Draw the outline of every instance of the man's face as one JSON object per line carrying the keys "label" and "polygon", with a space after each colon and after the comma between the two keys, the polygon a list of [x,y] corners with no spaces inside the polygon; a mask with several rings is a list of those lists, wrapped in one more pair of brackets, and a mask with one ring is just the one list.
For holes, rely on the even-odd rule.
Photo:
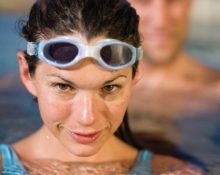
{"label": "man's face", "polygon": [[140,16],[140,31],[142,35],[143,39],[142,45],[144,49],[144,56],[147,61],[151,63],[158,64],[163,64],[168,63],[174,59],[181,50],[182,44],[185,40],[188,26],[189,14],[191,4],[191,0],[130,0],[132,6],[136,8],[137,12]]}

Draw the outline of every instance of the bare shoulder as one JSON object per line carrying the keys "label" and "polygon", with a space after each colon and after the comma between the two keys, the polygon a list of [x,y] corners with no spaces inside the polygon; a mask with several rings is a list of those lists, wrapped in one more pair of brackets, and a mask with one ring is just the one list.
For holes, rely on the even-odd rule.
{"label": "bare shoulder", "polygon": [[28,154],[31,154],[30,150],[29,147],[30,149],[30,144],[28,140],[26,139],[19,141],[13,144],[12,145],[13,148],[16,153],[20,159],[26,158]]}
{"label": "bare shoulder", "polygon": [[152,158],[152,170],[154,175],[160,175],[158,174],[169,175],[177,175],[181,174],[192,175],[205,175],[205,172],[201,169],[187,162],[179,160],[173,157],[169,156],[158,155],[154,155]]}
{"label": "bare shoulder", "polygon": [[220,68],[219,70],[210,66],[206,65],[202,65],[200,66],[201,70],[203,79],[204,86],[207,87],[203,89],[208,90],[207,92],[210,92],[208,93],[215,95],[218,99],[220,96]]}
{"label": "bare shoulder", "polygon": [[195,58],[189,57],[188,58],[188,65],[187,72],[189,72],[188,76],[193,78],[191,79],[195,82],[199,82],[197,83],[203,88],[201,89],[208,90],[210,94],[211,93],[212,93],[218,96],[220,95],[220,69],[218,69],[210,65],[204,63]]}
{"label": "bare shoulder", "polygon": [[205,63],[201,61],[197,58],[193,58],[193,57],[188,56],[186,57],[188,61],[187,60],[188,69],[193,71],[189,71],[192,72],[193,72],[197,75],[202,77],[200,78],[202,78],[207,81],[220,81],[220,68],[219,70],[213,66]]}
{"label": "bare shoulder", "polygon": [[33,134],[29,136],[22,139],[23,140],[18,140],[18,141],[12,144],[12,146],[16,153],[20,159],[29,159],[30,156],[31,158],[34,152],[32,151],[34,150],[33,147],[35,147],[36,144],[36,148],[38,146],[36,142],[35,141],[34,137],[33,135],[35,134]]}

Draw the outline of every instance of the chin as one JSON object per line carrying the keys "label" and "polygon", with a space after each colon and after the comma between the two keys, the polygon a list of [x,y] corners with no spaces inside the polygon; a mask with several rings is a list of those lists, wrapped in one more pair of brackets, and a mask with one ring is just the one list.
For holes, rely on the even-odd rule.
{"label": "chin", "polygon": [[168,58],[161,57],[157,56],[150,56],[146,55],[144,58],[146,62],[146,63],[154,65],[159,65],[157,66],[161,65],[165,65],[170,63],[172,59]]}
{"label": "chin", "polygon": [[77,148],[71,148],[71,153],[78,157],[88,157],[93,156],[98,153],[101,148],[100,147],[96,147],[83,145],[81,146],[80,146]]}
{"label": "chin", "polygon": [[166,45],[156,46],[148,45],[144,47],[144,57],[147,63],[153,64],[156,65],[166,65],[171,63],[175,61],[181,51],[181,43],[171,43]]}
{"label": "chin", "polygon": [[154,65],[167,65],[175,61],[177,57],[178,52],[175,52],[177,51],[170,53],[172,52],[168,53],[163,53],[161,50],[161,52],[157,54],[158,53],[150,54],[145,54],[144,59],[145,57],[146,62],[151,64]]}

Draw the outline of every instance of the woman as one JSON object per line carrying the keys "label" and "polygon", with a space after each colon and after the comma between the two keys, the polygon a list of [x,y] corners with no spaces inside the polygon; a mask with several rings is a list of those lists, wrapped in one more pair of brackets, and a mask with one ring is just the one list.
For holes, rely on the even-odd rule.
{"label": "woman", "polygon": [[18,52],[18,59],[21,79],[28,91],[36,98],[44,125],[39,130],[28,137],[11,145],[1,145],[0,148],[3,161],[3,174],[110,174],[149,174],[155,166],[151,163],[158,159],[146,150],[140,151],[117,138],[114,134],[122,122],[126,111],[132,86],[139,80],[140,74],[138,66],[138,61],[141,57],[140,40],[138,32],[138,17],[135,11],[126,0],[38,0],[32,7],[28,21],[22,29],[22,34],[28,42],[26,52]]}

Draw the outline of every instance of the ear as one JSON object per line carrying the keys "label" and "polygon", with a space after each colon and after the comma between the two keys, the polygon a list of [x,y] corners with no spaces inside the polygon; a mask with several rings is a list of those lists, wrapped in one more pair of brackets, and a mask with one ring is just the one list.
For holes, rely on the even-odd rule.
{"label": "ear", "polygon": [[143,75],[143,69],[141,61],[140,61],[137,68],[135,75],[133,79],[133,85],[136,85],[141,79]]}
{"label": "ear", "polygon": [[25,54],[21,51],[18,51],[17,56],[19,67],[20,73],[20,77],[24,85],[29,92],[34,96],[36,96],[36,90],[34,84],[34,78],[30,75],[27,62],[25,58]]}

